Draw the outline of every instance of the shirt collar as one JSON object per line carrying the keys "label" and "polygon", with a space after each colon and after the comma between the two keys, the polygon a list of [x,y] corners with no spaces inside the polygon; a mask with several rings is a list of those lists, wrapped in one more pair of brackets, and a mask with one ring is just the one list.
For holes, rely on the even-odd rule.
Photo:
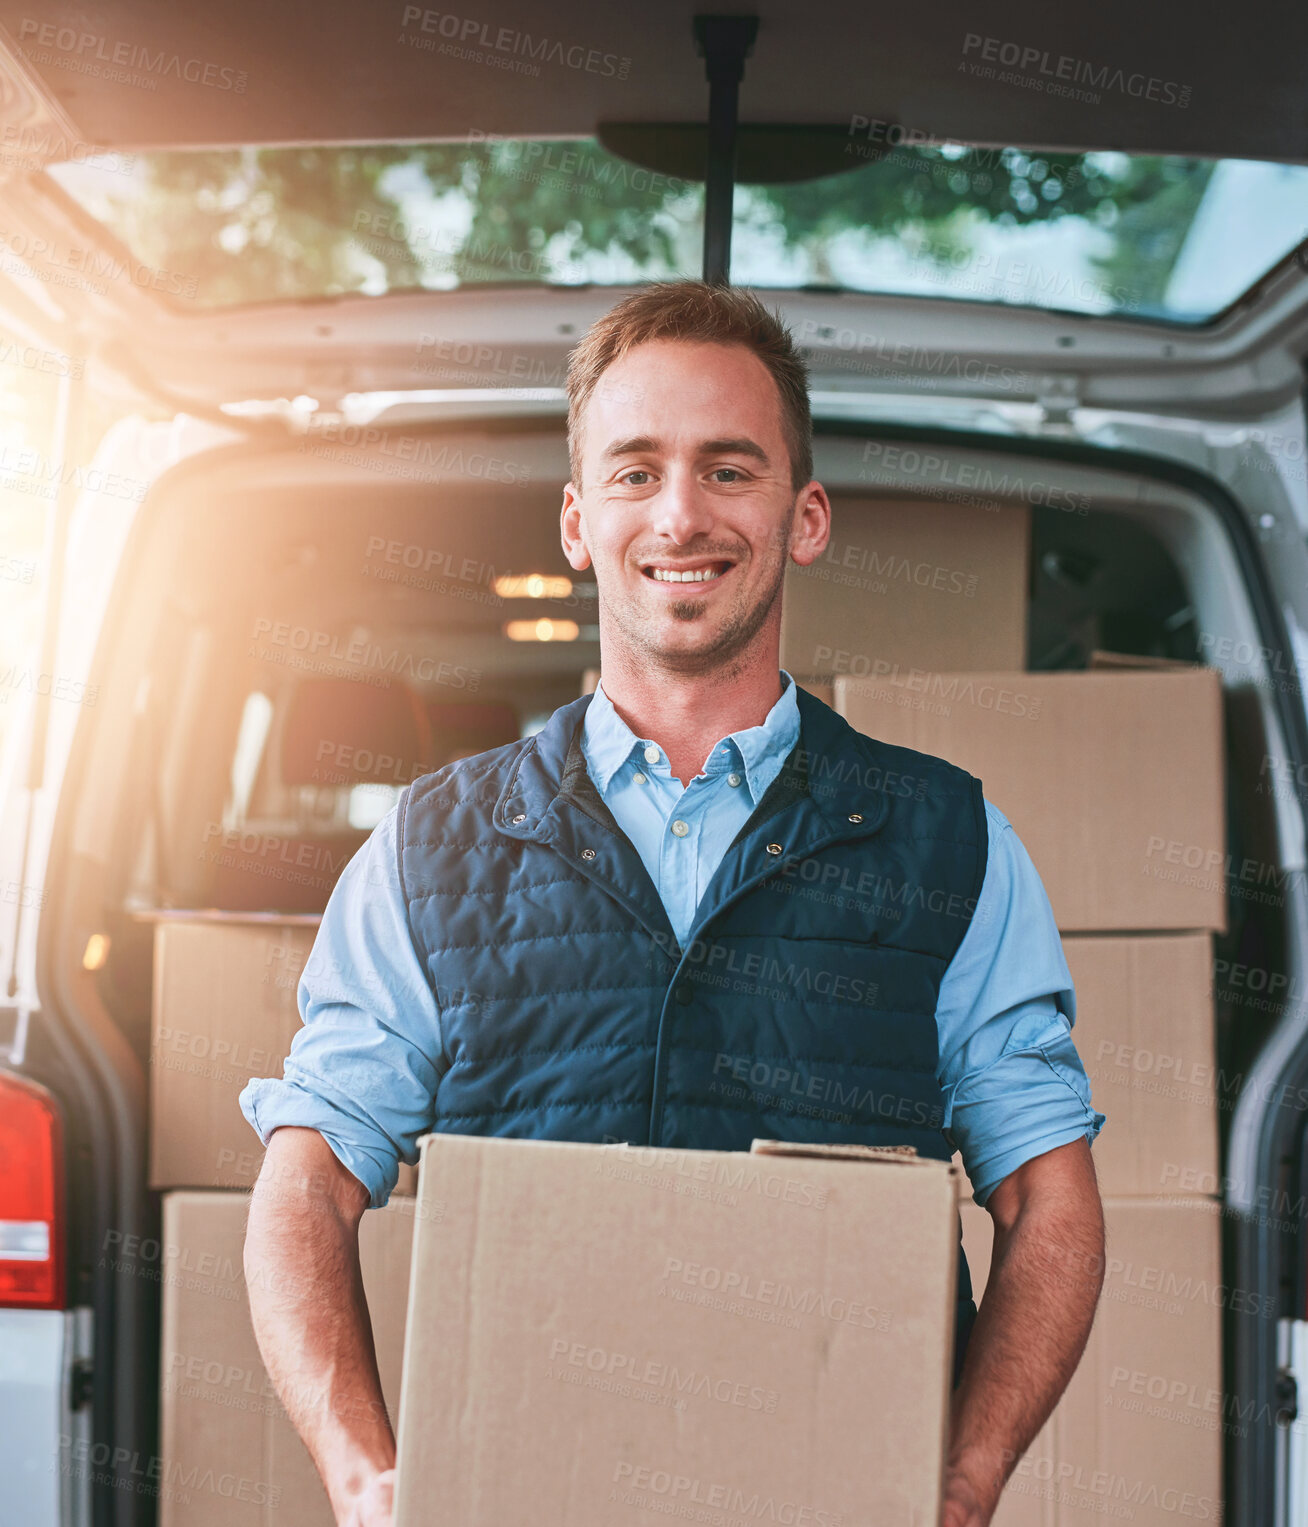
{"label": "shirt collar", "polygon": [[[780,669],[783,691],[761,724],[742,729],[718,740],[704,764],[705,771],[715,772],[735,759],[718,754],[718,749],[726,745],[741,762],[752,801],[757,804],[762,789],[776,773],[776,765],[787,757],[800,737],[800,722],[795,682],[787,670]],[[582,745],[589,773],[602,796],[615,775],[637,751],[655,740],[636,737],[615,708],[599,682],[584,715]]]}

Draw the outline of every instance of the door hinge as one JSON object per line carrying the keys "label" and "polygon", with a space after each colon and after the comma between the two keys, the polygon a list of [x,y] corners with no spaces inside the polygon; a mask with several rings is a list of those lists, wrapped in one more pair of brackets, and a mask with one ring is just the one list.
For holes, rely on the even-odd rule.
{"label": "door hinge", "polygon": [[93,1382],[94,1372],[92,1362],[87,1357],[74,1360],[70,1372],[70,1392],[69,1401],[70,1409],[75,1412],[90,1404],[93,1396]]}
{"label": "door hinge", "polygon": [[1297,1400],[1297,1382],[1293,1372],[1287,1367],[1280,1367],[1277,1372],[1275,1388],[1276,1394],[1277,1413],[1276,1417],[1278,1424],[1288,1426],[1295,1422],[1299,1415]]}

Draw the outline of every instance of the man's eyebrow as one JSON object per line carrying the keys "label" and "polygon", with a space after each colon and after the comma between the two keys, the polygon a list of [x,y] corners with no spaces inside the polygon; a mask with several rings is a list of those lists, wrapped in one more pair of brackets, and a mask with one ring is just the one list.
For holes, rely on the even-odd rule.
{"label": "man's eyebrow", "polygon": [[747,437],[732,437],[705,441],[698,448],[698,455],[732,454],[748,456],[765,464],[769,463],[769,457],[762,447]]}
{"label": "man's eyebrow", "polygon": [[658,450],[657,442],[647,435],[615,440],[602,451],[602,459],[607,460],[634,453],[652,453]]}
{"label": "man's eyebrow", "polygon": [[[725,437],[701,442],[696,448],[696,454],[702,456],[725,454],[744,455],[765,464],[770,460],[766,452],[758,443],[747,437]],[[650,436],[636,436],[615,440],[605,447],[601,458],[606,461],[630,454],[656,454],[660,449],[659,443]]]}

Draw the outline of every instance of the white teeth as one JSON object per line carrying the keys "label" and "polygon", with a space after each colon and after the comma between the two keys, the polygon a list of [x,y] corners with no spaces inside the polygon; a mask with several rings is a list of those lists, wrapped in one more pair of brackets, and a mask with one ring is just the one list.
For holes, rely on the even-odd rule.
{"label": "white teeth", "polygon": [[657,581],[686,582],[701,582],[706,581],[719,575],[716,569],[711,568],[691,572],[653,568],[651,572],[653,578]]}

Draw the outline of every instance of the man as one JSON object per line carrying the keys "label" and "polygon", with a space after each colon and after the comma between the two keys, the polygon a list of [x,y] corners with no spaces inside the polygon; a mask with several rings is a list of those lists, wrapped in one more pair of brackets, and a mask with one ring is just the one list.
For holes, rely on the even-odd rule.
{"label": "man", "polygon": [[595,569],[603,674],[595,692],[557,710],[537,736],[456,763],[414,782],[345,871],[329,903],[299,994],[304,1020],[281,1079],[251,1082],[241,1103],[269,1149],[250,1211],[246,1264],[256,1331],[271,1374],[317,1464],[340,1522],[369,1527],[390,1523],[394,1441],[381,1397],[358,1265],[357,1228],[365,1207],[384,1205],[420,1134],[434,1130],[744,1150],[754,1136],[907,1145],[947,1160],[956,1145],[996,1228],[992,1273],[979,1316],[962,1263],[945,1527],[986,1527],[1008,1474],[1053,1407],[1082,1353],[1102,1280],[1103,1222],[1089,1146],[1102,1124],[1070,1037],[1075,997],[1044,888],[1015,834],[970,775],[944,761],[862,737],[779,669],[781,598],[786,563],[812,564],[828,541],[831,505],[813,474],[805,371],[784,328],[749,293],[690,282],[647,288],[606,314],[573,354],[568,375],[571,470],[560,517],[563,548],[574,570]]}

